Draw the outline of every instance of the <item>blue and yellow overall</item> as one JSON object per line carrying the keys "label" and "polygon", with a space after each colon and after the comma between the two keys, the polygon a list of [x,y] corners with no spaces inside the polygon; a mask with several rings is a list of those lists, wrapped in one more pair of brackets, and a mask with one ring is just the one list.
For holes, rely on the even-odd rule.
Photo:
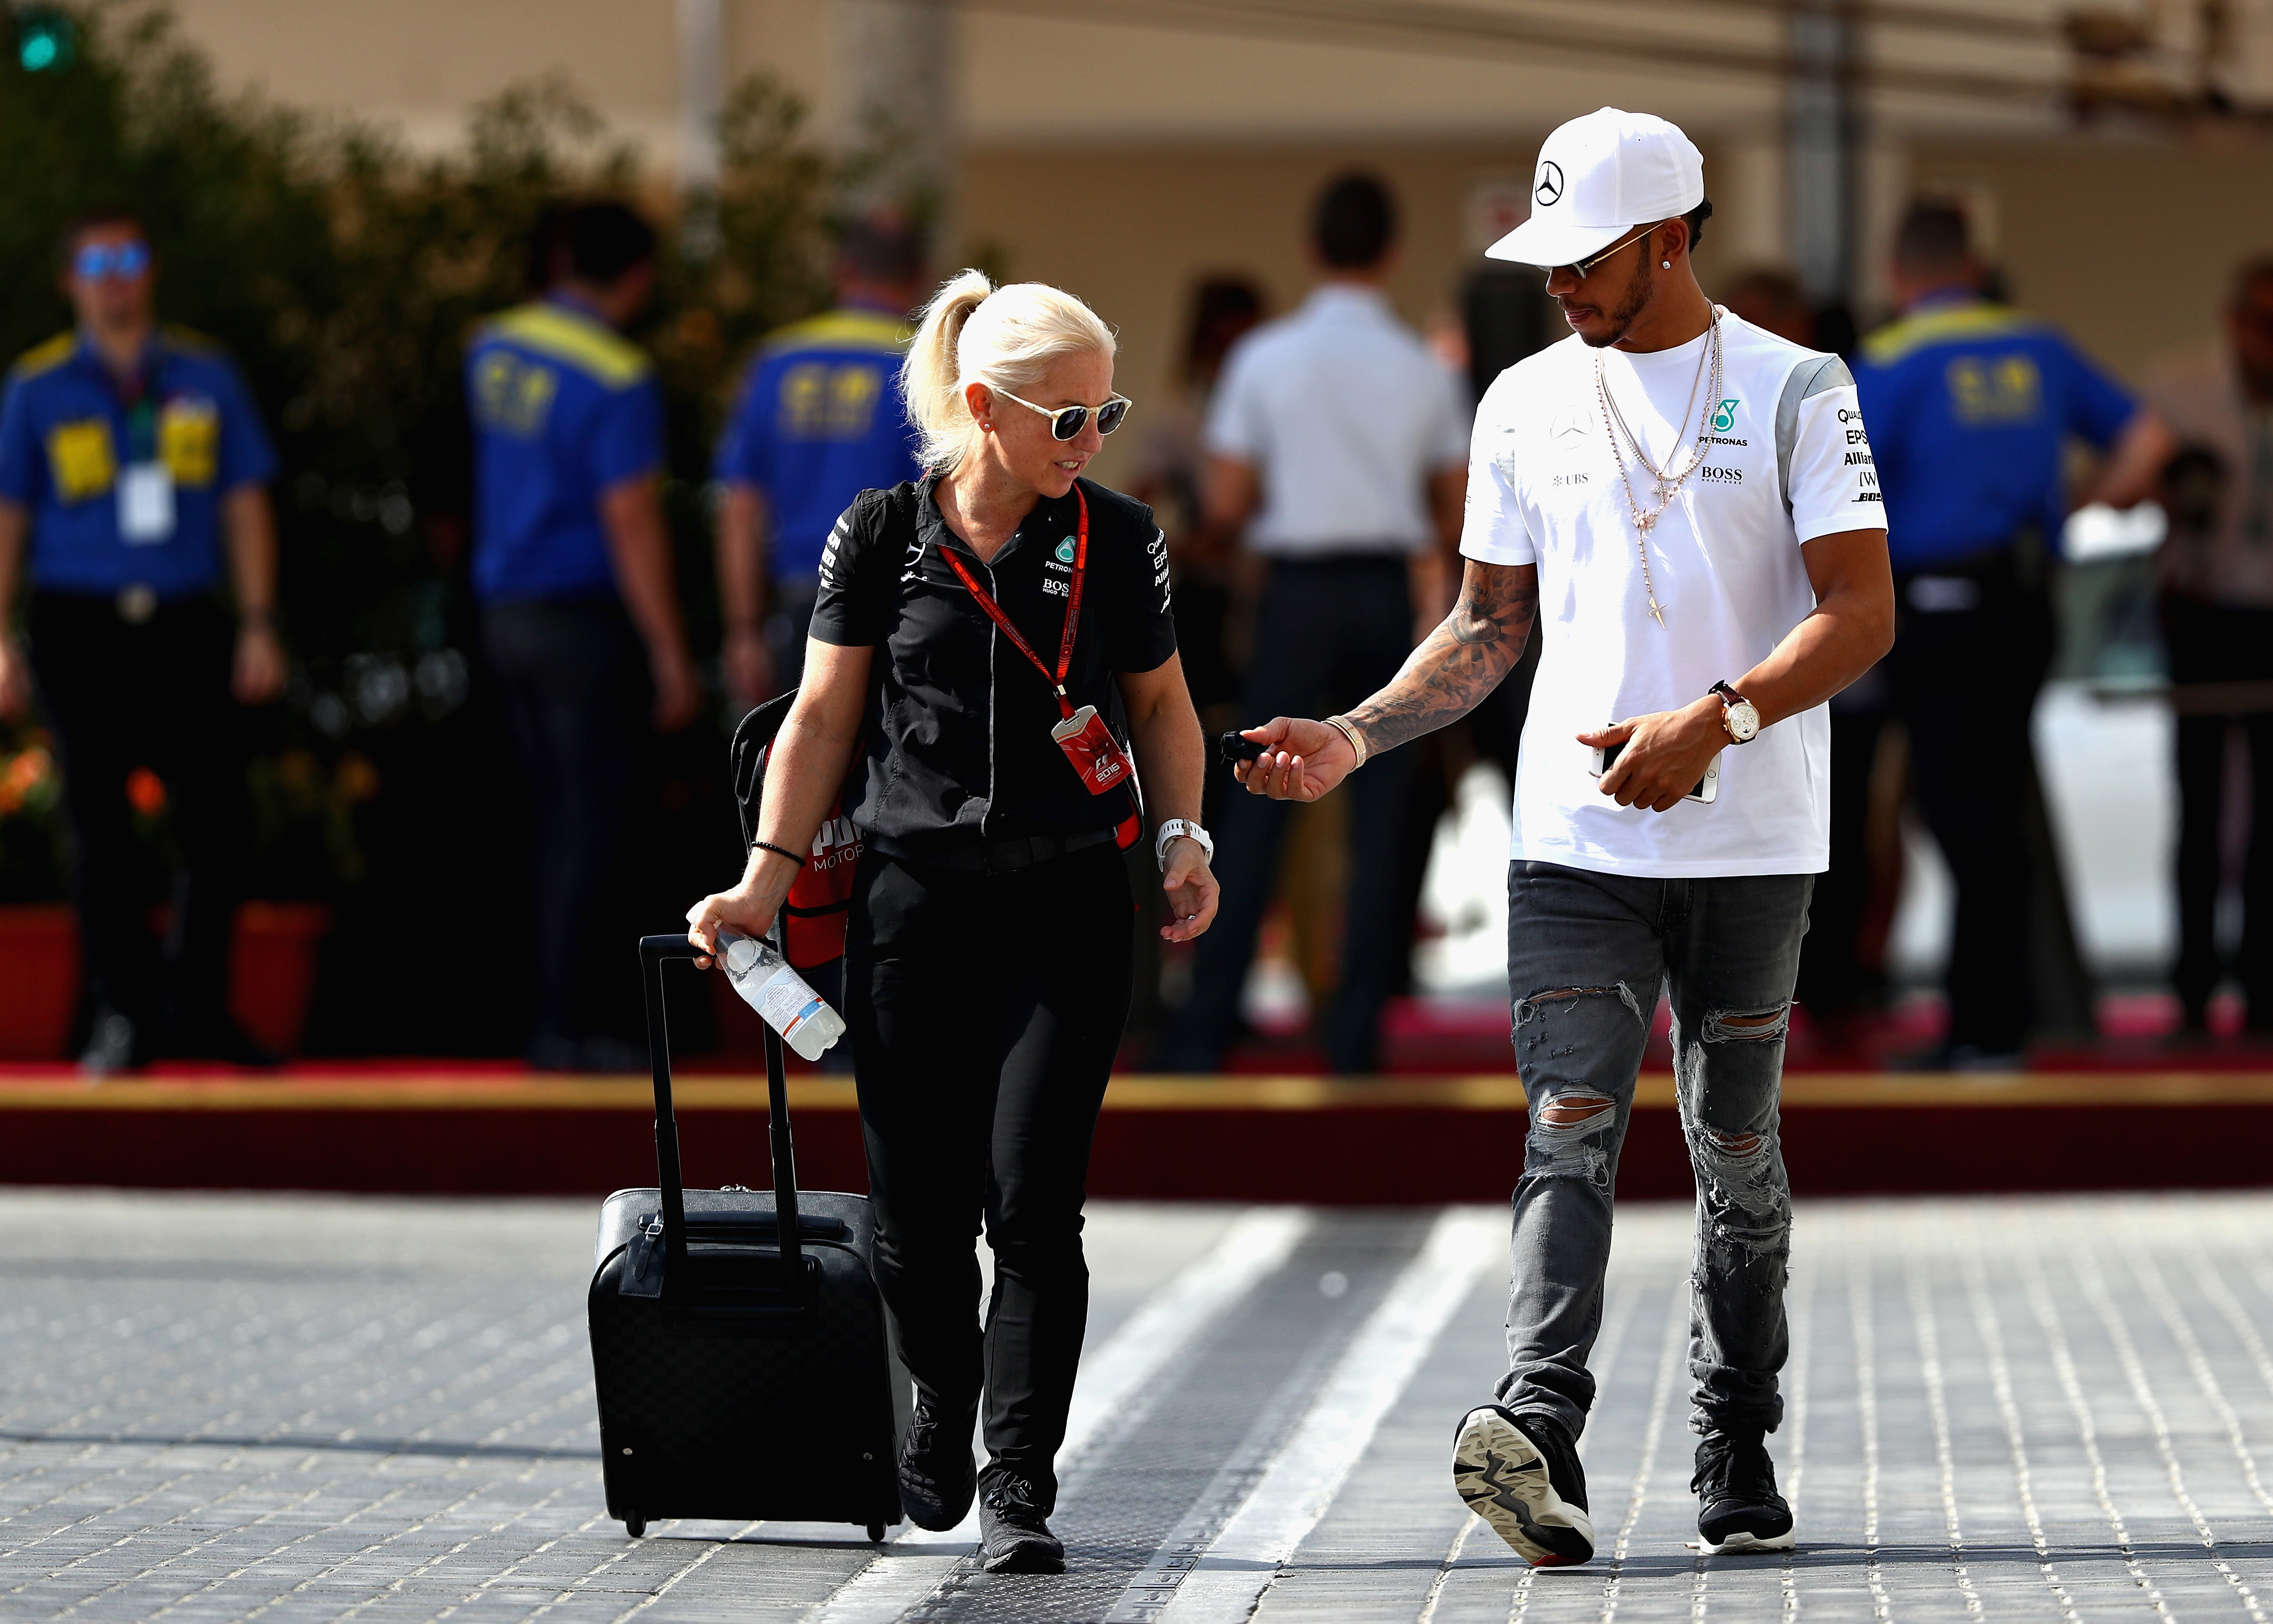
{"label": "blue and yellow overall", "polygon": [[1909,729],[1914,796],[1954,874],[1957,901],[1947,970],[1951,1044],[1996,1056],[2021,1051],[2030,1018],[2027,964],[2029,866],[2022,854],[2031,713],[2056,647],[2049,577],[2066,515],[2064,453],[2072,435],[2104,449],[2118,438],[2135,412],[2132,399],[2052,327],[2011,309],[1957,290],[1924,300],[1867,341],[1855,374],[1885,496],[1898,605],[1897,640],[1887,662],[1895,709]]}
{"label": "blue and yellow overall", "polygon": [[[210,342],[169,329],[154,337],[131,375],[119,377],[79,334],[64,333],[22,355],[10,370],[0,415],[0,496],[29,513],[29,638],[39,696],[60,747],[75,854],[73,879],[92,1010],[131,1019],[146,1051],[153,1038],[177,1052],[223,1051],[229,934],[246,853],[245,752],[230,684],[235,631],[219,594],[224,579],[223,505],[230,492],[272,477],[276,460],[249,393],[229,358]],[[127,785],[137,767],[155,773],[167,789],[166,817],[184,863],[172,895],[163,962],[149,929],[150,902]]]}

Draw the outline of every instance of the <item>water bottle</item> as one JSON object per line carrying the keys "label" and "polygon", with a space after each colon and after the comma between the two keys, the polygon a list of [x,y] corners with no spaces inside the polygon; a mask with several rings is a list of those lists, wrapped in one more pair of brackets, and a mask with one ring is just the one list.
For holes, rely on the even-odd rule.
{"label": "water bottle", "polygon": [[846,1030],[843,1018],[822,1000],[769,942],[723,926],[716,931],[717,959],[740,997],[761,1015],[803,1059],[815,1062]]}

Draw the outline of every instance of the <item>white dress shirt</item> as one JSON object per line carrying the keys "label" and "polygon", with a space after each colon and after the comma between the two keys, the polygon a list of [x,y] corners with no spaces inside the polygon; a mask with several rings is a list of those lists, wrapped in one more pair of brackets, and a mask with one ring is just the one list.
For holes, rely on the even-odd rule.
{"label": "white dress shirt", "polygon": [[1374,288],[1345,283],[1319,286],[1292,314],[1257,328],[1230,351],[1205,430],[1207,450],[1254,465],[1260,476],[1263,505],[1247,531],[1249,543],[1265,556],[1286,558],[1364,552],[1424,553],[1436,541],[1425,492],[1430,475],[1467,460],[1467,423],[1457,382]]}

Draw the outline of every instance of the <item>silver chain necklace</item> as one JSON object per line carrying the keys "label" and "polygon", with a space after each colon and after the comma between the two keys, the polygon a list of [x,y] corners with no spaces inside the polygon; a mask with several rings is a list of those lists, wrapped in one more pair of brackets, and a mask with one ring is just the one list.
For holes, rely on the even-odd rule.
{"label": "silver chain necklace", "polygon": [[[1705,457],[1712,415],[1717,404],[1722,382],[1722,350],[1719,325],[1721,311],[1716,304],[1708,330],[1709,345],[1700,357],[1688,401],[1679,421],[1686,421],[1696,403],[1698,390],[1709,373],[1712,387],[1687,457],[1676,472],[1675,462],[1681,448],[1678,440],[1663,470],[1651,463],[1642,441],[1628,426],[1608,387],[1602,353],[1594,355],[1594,380],[1604,425],[1634,525],[1650,614],[1662,628],[1664,615],[1655,597],[1648,556],[1648,535],[1654,526]],[[1635,460],[1652,478],[1655,505],[1645,512],[1635,495],[1621,440],[1632,446]]]}

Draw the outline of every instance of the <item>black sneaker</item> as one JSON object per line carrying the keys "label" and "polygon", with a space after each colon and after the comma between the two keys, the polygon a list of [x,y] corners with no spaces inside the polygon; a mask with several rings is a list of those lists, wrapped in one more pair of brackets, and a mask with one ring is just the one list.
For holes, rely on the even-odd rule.
{"label": "black sneaker", "polygon": [[981,1560],[986,1573],[1061,1574],[1065,1571],[1064,1546],[1050,1531],[1036,1486],[1024,1478],[1009,1472],[992,1474],[980,1499]]}
{"label": "black sneaker", "polygon": [[917,1527],[934,1532],[954,1529],[968,1515],[978,1484],[971,1444],[973,1416],[968,1410],[943,1418],[919,1398],[902,1446],[898,1462],[899,1491],[904,1512]]}
{"label": "black sneaker", "polygon": [[1495,1404],[1474,1409],[1465,1418],[1457,1433],[1453,1473],[1456,1488],[1465,1501],[1514,1549],[1535,1567],[1573,1565],[1591,1560],[1594,1548],[1583,1471],[1572,1446],[1555,1423],[1534,1415],[1519,1421],[1506,1408]]}
{"label": "black sneaker", "polygon": [[1782,1550],[1794,1547],[1794,1519],[1788,1503],[1777,1490],[1774,1467],[1760,1430],[1715,1431],[1705,1434],[1696,1448],[1696,1471],[1691,1486],[1701,1501],[1698,1530],[1707,1551]]}

